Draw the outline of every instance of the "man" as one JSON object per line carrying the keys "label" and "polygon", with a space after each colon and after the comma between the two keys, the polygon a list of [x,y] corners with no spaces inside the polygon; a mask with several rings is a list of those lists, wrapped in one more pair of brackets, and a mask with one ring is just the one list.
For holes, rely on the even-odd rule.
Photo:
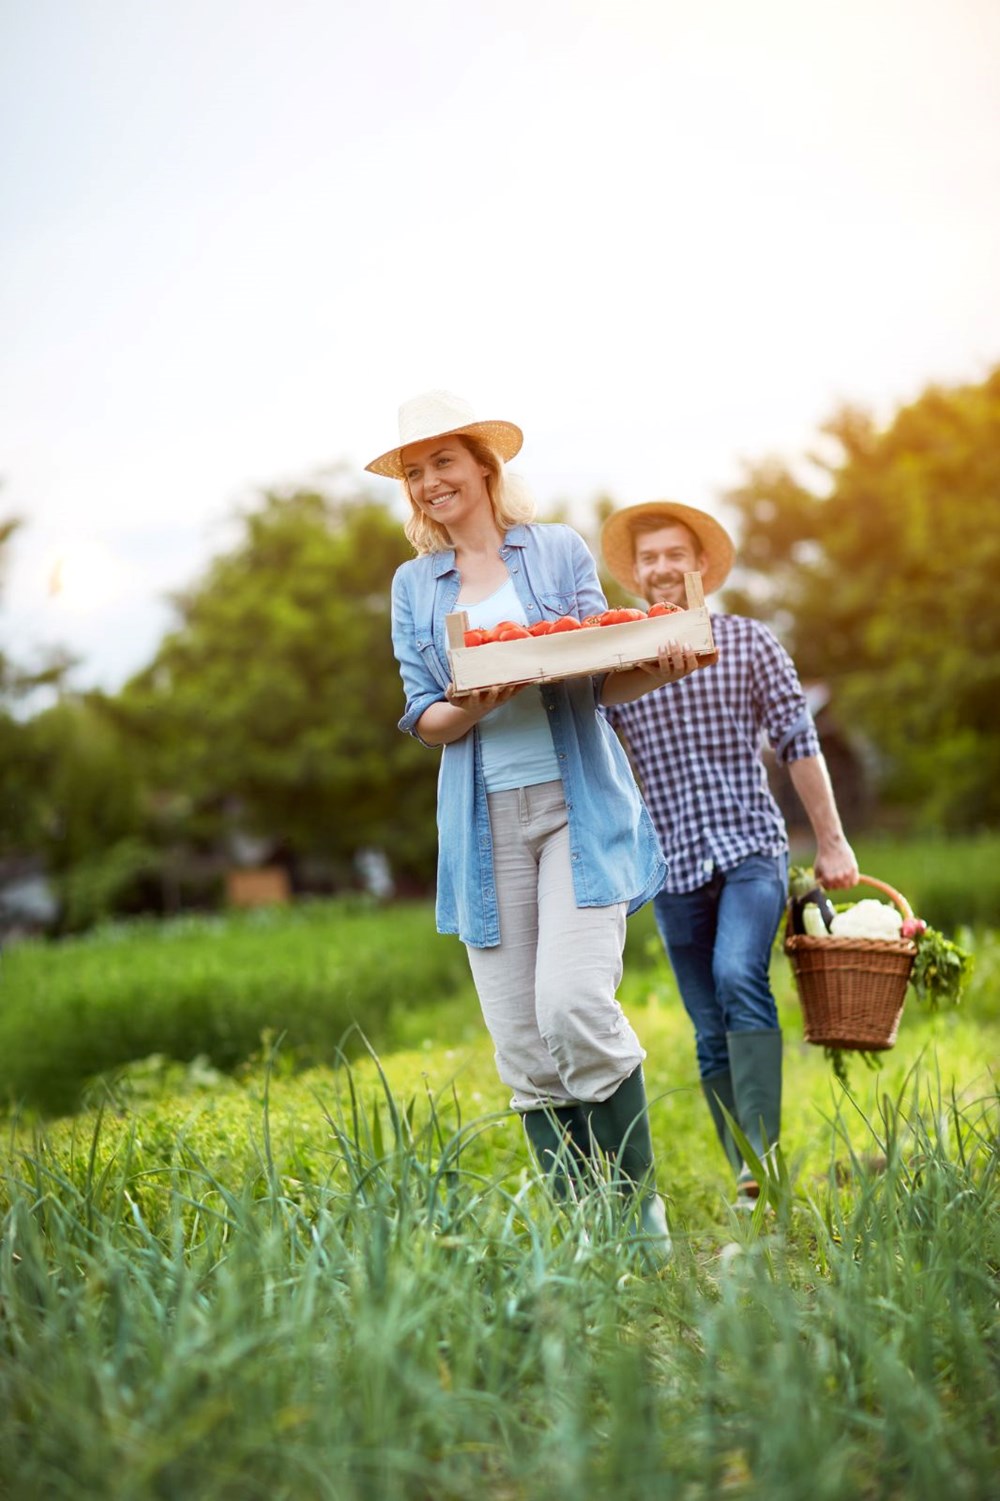
{"label": "man", "polygon": [[[793,662],[768,627],[750,617],[712,614],[712,629],[719,656],[718,664],[604,712],[625,741],[668,860],[667,880],[654,902],[657,923],[694,1029],[701,1084],[722,1146],[737,1176],[736,1208],[752,1208],[760,1188],[728,1130],[722,1106],[735,1120],[761,1160],[780,1138],[782,1037],[769,977],[769,958],[787,898],[788,842],[785,824],[770,791],[760,753],[762,732],[788,770],[816,837],[815,874],[825,888],[850,888],[858,878],[857,862],[843,831],[826,765]],[[704,511],[667,501],[653,501],[615,511],[602,528],[602,545],[608,569],[621,585],[651,603],[661,600],[687,608],[684,574],[700,570],[706,595],[721,587],[733,563],[734,547],[726,531]]]}

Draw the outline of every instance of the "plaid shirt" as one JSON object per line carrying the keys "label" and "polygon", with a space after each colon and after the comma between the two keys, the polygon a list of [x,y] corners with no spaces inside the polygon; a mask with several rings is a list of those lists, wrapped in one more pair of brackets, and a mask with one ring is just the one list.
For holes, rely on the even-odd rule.
{"label": "plaid shirt", "polygon": [[624,740],[666,855],[669,870],[662,890],[681,894],[707,883],[715,869],[727,870],[751,854],[778,854],[788,849],[786,824],[770,791],[761,757],[762,738],[765,734],[781,763],[819,754],[821,748],[792,659],[765,624],[748,617],[712,614],[712,629],[721,656],[717,664],[626,704],[608,707],[603,711]]}

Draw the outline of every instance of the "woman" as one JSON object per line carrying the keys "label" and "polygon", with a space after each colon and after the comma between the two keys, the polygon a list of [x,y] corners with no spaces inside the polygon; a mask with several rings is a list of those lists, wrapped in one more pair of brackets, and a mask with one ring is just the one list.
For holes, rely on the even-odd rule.
{"label": "woman", "polygon": [[508,422],[479,422],[461,399],[437,390],[405,403],[399,413],[400,443],[366,466],[372,473],[401,479],[411,512],[405,530],[418,556],[397,569],[392,588],[392,634],[407,699],[400,729],[443,751],[438,794],[437,930],[463,939],[498,1067],[542,1167],[552,1174],[556,1191],[566,1193],[565,1154],[571,1148],[585,1158],[593,1141],[613,1160],[625,1181],[639,1190],[640,1229],[664,1260],[671,1248],[664,1207],[652,1183],[653,1162],[642,1066],[645,1052],[617,1001],[627,916],[657,893],[666,874],[661,849],[623,751],[597,705],[626,702],[696,669],[695,655],[670,642],[654,664],[601,677],[482,690],[452,700],[445,631],[445,615],[464,609],[472,627],[589,614],[607,607],[592,559],[580,535],[562,524],[533,524],[534,505],[506,481],[503,466],[521,448],[521,430]]}

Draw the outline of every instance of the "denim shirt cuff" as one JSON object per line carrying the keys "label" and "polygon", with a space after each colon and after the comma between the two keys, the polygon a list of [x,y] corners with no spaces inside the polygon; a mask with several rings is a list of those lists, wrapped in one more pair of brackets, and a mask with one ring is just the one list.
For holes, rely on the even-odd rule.
{"label": "denim shirt cuff", "polygon": [[404,714],[397,723],[400,731],[410,734],[422,744],[432,749],[437,748],[431,745],[420,736],[416,729],[416,725],[426,710],[435,703],[445,701],[445,696],[439,692],[432,693],[428,692],[410,701],[407,706]]}

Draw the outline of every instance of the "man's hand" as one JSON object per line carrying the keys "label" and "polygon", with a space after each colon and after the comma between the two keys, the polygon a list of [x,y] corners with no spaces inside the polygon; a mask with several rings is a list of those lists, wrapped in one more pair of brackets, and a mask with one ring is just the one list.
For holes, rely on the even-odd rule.
{"label": "man's hand", "polygon": [[660,648],[657,659],[641,662],[633,667],[610,671],[605,678],[601,699],[603,705],[609,706],[631,702],[661,686],[678,681],[703,667],[713,664],[714,654],[708,657],[700,656],[690,646],[682,647],[678,642],[670,642]]}
{"label": "man's hand", "polygon": [[813,868],[817,880],[826,890],[849,889],[858,883],[859,872],[856,858],[851,847],[843,835],[835,835],[822,842],[818,848]]}
{"label": "man's hand", "polygon": [[655,684],[647,685],[647,689],[680,680],[699,668],[702,664],[693,648],[672,641],[660,648],[656,661],[637,663],[638,670],[658,680]]}

